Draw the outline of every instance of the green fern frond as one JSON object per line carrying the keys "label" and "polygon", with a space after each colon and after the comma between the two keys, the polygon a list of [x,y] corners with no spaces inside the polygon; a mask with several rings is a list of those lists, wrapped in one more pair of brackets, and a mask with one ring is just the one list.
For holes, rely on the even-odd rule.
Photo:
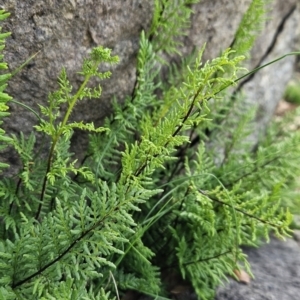
{"label": "green fern frond", "polygon": [[162,0],[155,0],[155,4],[154,13],[150,30],[149,29],[148,37],[151,41],[155,39],[155,51],[159,53],[160,51],[165,52],[169,54],[174,53],[179,53],[178,47],[182,45],[180,41],[180,37],[187,35],[187,31],[190,26],[190,17],[192,13],[191,5],[199,2],[199,0],[178,0],[174,1]]}
{"label": "green fern frond", "polygon": [[258,35],[261,31],[263,27],[264,23],[266,19],[266,14],[268,10],[271,0],[252,0],[250,5],[248,9],[244,15],[237,31],[236,32],[233,44],[230,46],[236,51],[237,55],[244,55],[249,57],[249,51],[251,50]]}
{"label": "green fern frond", "polygon": [[[11,78],[11,74],[9,73],[2,73],[3,71],[1,70],[7,70],[8,66],[6,65],[8,64],[3,61],[3,56],[2,52],[3,52],[5,46],[5,42],[6,38],[10,36],[10,32],[1,33],[2,32],[2,28],[0,27],[0,71],[1,69],[0,78],[0,126],[3,122],[3,118],[9,116],[8,110],[9,108],[7,104],[12,98],[6,92],[5,94],[5,89],[7,85],[7,81]],[[1,151],[6,148],[7,144],[11,143],[11,138],[5,135],[5,132],[1,127],[0,132],[0,149]],[[0,10],[0,21],[2,21],[9,17],[10,14],[4,11],[5,10]],[[1,169],[9,167],[10,166],[6,163],[0,162],[0,173],[2,172]]]}

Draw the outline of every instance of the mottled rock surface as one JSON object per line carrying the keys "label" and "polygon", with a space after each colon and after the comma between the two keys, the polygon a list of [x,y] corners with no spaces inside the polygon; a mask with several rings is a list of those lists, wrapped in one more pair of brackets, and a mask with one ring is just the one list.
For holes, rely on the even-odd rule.
{"label": "mottled rock surface", "polygon": [[270,243],[262,246],[258,249],[250,248],[245,250],[251,265],[252,271],[255,277],[250,284],[242,284],[232,279],[222,287],[219,288],[215,300],[298,300],[300,295],[300,243],[293,239],[288,239],[284,242],[273,238]]}
{"label": "mottled rock surface", "polygon": [[[32,55],[39,51],[37,57],[10,82],[8,91],[19,101],[37,109],[37,104],[46,102],[48,93],[56,88],[56,79],[62,67],[66,67],[70,80],[75,88],[81,81],[81,77],[75,73],[80,70],[82,61],[92,47],[102,45],[113,49],[113,53],[120,57],[120,62],[114,70],[112,79],[104,82],[103,95],[101,100],[92,100],[88,103],[79,103],[75,113],[75,120],[89,120],[98,121],[106,115],[109,107],[109,103],[113,95],[120,99],[132,91],[135,80],[136,55],[138,50],[140,32],[147,29],[150,25],[153,6],[152,1],[145,0],[129,1],[70,0],[66,1],[46,0],[37,1],[33,0],[21,1],[5,0],[3,6],[7,10],[11,12],[11,16],[5,24],[4,29],[12,32],[12,36],[8,39],[5,56],[12,70],[18,66]],[[28,131],[36,119],[31,113],[18,106],[12,106],[12,114],[13,120],[9,124],[9,128],[17,133],[20,128]]]}
{"label": "mottled rock surface", "polygon": [[[271,19],[267,19],[265,31],[269,33],[261,35],[257,40],[256,44],[251,53],[252,57],[250,63],[252,68],[269,62],[289,52],[299,50],[300,48],[299,42],[300,32],[300,8],[296,1],[282,1],[278,0],[274,1],[273,8],[270,12]],[[246,79],[241,85],[246,96],[245,102],[246,106],[251,106],[254,104],[258,106],[258,110],[255,127],[252,137],[256,140],[263,132],[274,113],[277,106],[282,96],[284,90],[293,73],[296,59],[296,56],[290,56],[261,70],[253,76]]]}
{"label": "mottled rock surface", "polygon": [[[120,56],[120,64],[114,69],[112,78],[102,83],[103,93],[101,99],[92,100],[88,103],[79,103],[73,119],[80,120],[93,121],[98,125],[109,110],[111,100],[114,95],[121,101],[124,97],[132,92],[135,80],[135,68],[140,32],[150,27],[154,0],[107,1],[103,0],[70,0],[66,1],[48,0],[29,0],[25,1],[1,0],[0,6],[11,12],[11,16],[4,24],[4,30],[12,31],[12,36],[8,39],[5,58],[13,70],[32,55],[39,51],[37,57],[18,74],[9,84],[8,92],[17,100],[38,110],[37,104],[46,102],[48,93],[56,88],[56,79],[62,66],[66,67],[74,88],[80,83],[80,77],[76,74],[84,57],[93,46],[102,45],[113,49],[113,53]],[[193,7],[195,13],[192,18],[192,27],[184,42],[183,53],[188,53],[195,47],[200,47],[207,42],[204,60],[215,58],[224,49],[230,46],[242,17],[249,6],[251,0],[220,0],[216,1],[204,0]],[[270,18],[266,21],[266,26],[252,53],[250,68],[295,49],[295,40],[298,34],[299,12],[296,8],[297,0],[275,0],[270,6]],[[257,103],[261,106],[263,114],[256,119],[264,126],[272,114],[292,73],[294,58],[290,57],[268,69],[251,79],[246,87],[249,104]],[[9,132],[19,132],[20,128],[27,133],[36,121],[35,116],[22,107],[12,105],[12,117],[7,126]]]}

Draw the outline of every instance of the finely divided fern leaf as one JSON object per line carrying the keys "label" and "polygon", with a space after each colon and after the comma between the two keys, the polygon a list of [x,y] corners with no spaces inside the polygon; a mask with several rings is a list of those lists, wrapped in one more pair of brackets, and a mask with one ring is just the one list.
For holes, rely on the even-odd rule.
{"label": "finely divided fern leaf", "polygon": [[[0,126],[3,122],[3,118],[9,116],[8,110],[9,108],[7,104],[12,98],[6,92],[5,94],[5,89],[7,85],[7,81],[11,78],[11,74],[9,73],[3,73],[3,71],[7,70],[8,66],[6,65],[8,64],[3,61],[3,56],[2,52],[5,46],[5,40],[9,35],[10,37],[10,33],[6,32],[7,33],[2,33],[2,29],[0,26],[0,83]],[[1,127],[0,132],[0,151],[4,149],[11,140],[8,136],[5,135],[5,132]],[[10,14],[4,11],[5,10],[0,10],[0,21],[2,21],[6,19]],[[1,169],[6,168],[9,166],[7,163],[0,162],[0,172],[1,174]]]}

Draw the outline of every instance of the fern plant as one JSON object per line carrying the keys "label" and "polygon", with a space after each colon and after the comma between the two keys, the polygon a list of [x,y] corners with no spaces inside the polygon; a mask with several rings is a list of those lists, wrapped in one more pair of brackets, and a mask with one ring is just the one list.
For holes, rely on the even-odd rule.
{"label": "fern plant", "polygon": [[[192,0],[173,1],[156,0],[153,22],[149,33],[142,33],[137,61],[137,80],[133,94],[126,97],[124,104],[113,103],[114,113],[106,119],[103,127],[96,128],[93,123],[72,122],[70,116],[77,102],[100,97],[101,87],[88,87],[92,76],[100,80],[110,77],[110,73],[98,71],[102,63],[115,64],[119,60],[109,49],[101,47],[94,48],[81,67],[82,85],[74,91],[64,68],[58,78],[58,89],[49,94],[47,106],[40,106],[39,123],[33,128],[43,135],[49,144],[48,153],[37,152],[35,134],[7,137],[1,132],[1,139],[12,146],[19,155],[22,165],[16,178],[3,178],[0,182],[1,211],[0,270],[0,294],[5,299],[119,299],[129,289],[141,292],[160,299],[167,299],[168,293],[166,278],[173,274],[189,281],[201,299],[211,299],[215,288],[229,274],[234,275],[234,270],[244,267],[250,272],[246,258],[241,249],[241,244],[257,245],[262,235],[268,239],[270,231],[281,237],[288,235],[292,215],[279,204],[289,183],[299,172],[298,165],[299,132],[283,133],[279,130],[273,130],[255,148],[244,138],[250,133],[254,110],[243,112],[242,95],[235,95],[234,102],[226,90],[247,75],[241,64],[256,35],[250,22],[242,21],[244,30],[253,35],[250,44],[241,28],[236,35],[235,50],[227,49],[217,58],[203,64],[201,60],[205,47],[196,56],[184,61],[177,70],[163,59],[164,55],[178,53],[179,25],[188,28]],[[90,132],[88,153],[80,163],[70,151],[70,139],[75,128]],[[257,8],[263,1],[253,0],[246,17],[263,16]],[[4,93],[5,83],[11,75],[2,75],[0,100],[6,103],[11,98]],[[170,69],[170,81],[162,85],[160,70],[161,65]],[[2,117],[7,116],[6,106],[1,106]],[[1,11],[2,20],[9,15]],[[4,42],[8,34],[0,36]],[[183,9],[177,10],[176,3]]]}
{"label": "fern plant", "polygon": [[[7,103],[12,98],[4,91],[7,85],[7,81],[11,78],[11,74],[9,73],[2,73],[4,74],[0,74],[0,125],[2,125],[3,121],[2,122],[3,118],[9,116]],[[5,39],[11,34],[9,33],[1,33],[2,29],[0,26],[0,70],[7,70],[8,66],[6,65],[8,64],[3,61],[3,56],[2,52],[5,46]],[[8,136],[5,135],[5,131],[1,128],[0,129],[0,140],[1,142],[0,147],[0,151],[4,149],[11,140]],[[0,21],[2,21],[6,19],[9,15],[10,14],[4,11],[5,10],[0,10]],[[0,173],[2,168],[6,168],[10,165],[8,165],[2,162],[0,162]]]}

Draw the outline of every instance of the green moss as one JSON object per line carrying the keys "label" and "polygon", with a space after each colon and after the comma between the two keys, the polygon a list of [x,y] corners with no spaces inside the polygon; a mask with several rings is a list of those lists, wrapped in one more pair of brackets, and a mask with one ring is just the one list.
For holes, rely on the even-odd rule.
{"label": "green moss", "polygon": [[284,96],[285,100],[291,103],[296,104],[300,104],[300,83],[292,83],[287,86]]}

